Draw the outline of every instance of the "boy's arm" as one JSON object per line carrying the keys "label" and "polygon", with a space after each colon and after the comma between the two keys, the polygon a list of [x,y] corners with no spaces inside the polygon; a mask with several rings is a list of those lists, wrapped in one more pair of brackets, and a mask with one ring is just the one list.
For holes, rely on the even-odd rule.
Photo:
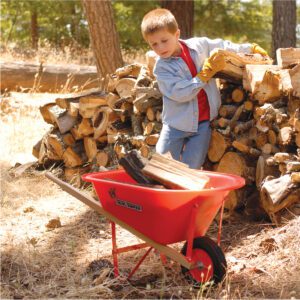
{"label": "boy's arm", "polygon": [[220,48],[226,50],[234,52],[249,53],[253,53],[253,44],[249,43],[239,44],[234,43],[230,41],[221,39],[215,39],[203,38],[205,42],[207,50],[207,55],[210,55],[210,52],[216,48]]}
{"label": "boy's arm", "polygon": [[166,96],[170,99],[179,102],[187,102],[193,100],[197,95],[200,89],[204,87],[205,83],[200,80],[197,76],[189,80],[183,78],[179,75],[167,69],[160,67],[156,65],[154,70],[154,74],[156,77],[161,93]]}

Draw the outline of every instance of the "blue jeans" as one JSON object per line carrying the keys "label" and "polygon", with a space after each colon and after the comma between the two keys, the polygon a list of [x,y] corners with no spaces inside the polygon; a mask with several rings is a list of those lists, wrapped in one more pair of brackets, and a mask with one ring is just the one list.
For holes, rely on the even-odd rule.
{"label": "blue jeans", "polygon": [[161,132],[160,137],[156,146],[156,151],[161,154],[165,153],[170,152],[173,158],[174,159],[186,163],[190,168],[197,169],[201,167],[205,160],[207,153],[210,141],[211,134],[210,121],[203,121],[198,124],[198,132],[189,132],[181,131],[164,124]]}

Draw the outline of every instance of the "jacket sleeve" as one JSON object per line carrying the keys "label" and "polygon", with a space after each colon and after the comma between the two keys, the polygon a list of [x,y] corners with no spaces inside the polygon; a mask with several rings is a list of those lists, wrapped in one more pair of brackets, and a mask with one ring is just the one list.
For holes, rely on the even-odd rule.
{"label": "jacket sleeve", "polygon": [[234,52],[247,53],[251,53],[252,49],[252,44],[248,43],[241,44],[237,44],[227,40],[218,39],[214,39],[204,38],[208,49],[208,56],[212,50],[216,48],[220,48],[226,50]]}
{"label": "jacket sleeve", "polygon": [[187,102],[193,100],[197,95],[201,88],[203,88],[205,84],[197,77],[190,79],[191,80],[182,78],[179,74],[171,71],[164,67],[157,64],[154,69],[154,74],[156,77],[160,91],[164,95],[170,99],[177,102]]}

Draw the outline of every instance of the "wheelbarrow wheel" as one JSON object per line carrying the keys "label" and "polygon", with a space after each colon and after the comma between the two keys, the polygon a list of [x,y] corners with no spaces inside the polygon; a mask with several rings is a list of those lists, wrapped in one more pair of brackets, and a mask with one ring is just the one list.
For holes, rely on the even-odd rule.
{"label": "wheelbarrow wheel", "polygon": [[[197,268],[190,270],[182,266],[181,267],[182,273],[184,274],[188,281],[192,283],[196,286],[209,282],[217,283],[221,282],[225,275],[227,266],[225,257],[221,249],[214,241],[209,238],[204,236],[205,237],[199,237],[194,239],[193,244],[192,257],[192,261],[197,262],[198,264]],[[182,255],[186,255],[187,249],[187,241],[183,247],[181,251]]]}

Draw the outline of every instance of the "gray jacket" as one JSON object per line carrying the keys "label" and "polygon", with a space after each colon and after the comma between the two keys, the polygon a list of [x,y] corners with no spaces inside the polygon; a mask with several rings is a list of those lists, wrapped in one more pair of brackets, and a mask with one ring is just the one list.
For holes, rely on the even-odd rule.
{"label": "gray jacket", "polygon": [[[191,132],[197,132],[198,126],[198,104],[197,95],[202,87],[207,95],[210,108],[210,121],[218,115],[218,111],[221,104],[221,99],[219,91],[216,85],[215,79],[212,79],[207,83],[202,82],[198,77],[192,77],[188,67],[181,57],[172,57],[164,59],[159,57],[154,68],[154,74],[157,79],[159,88],[163,95],[163,106],[162,119],[163,123],[182,131]],[[251,53],[251,44],[236,44],[226,40],[218,39],[211,40],[205,37],[200,38],[193,38],[186,40],[180,40],[188,46],[193,60],[196,66],[197,72],[201,71],[205,59],[210,56],[211,51],[216,48],[220,48],[234,52]]]}

